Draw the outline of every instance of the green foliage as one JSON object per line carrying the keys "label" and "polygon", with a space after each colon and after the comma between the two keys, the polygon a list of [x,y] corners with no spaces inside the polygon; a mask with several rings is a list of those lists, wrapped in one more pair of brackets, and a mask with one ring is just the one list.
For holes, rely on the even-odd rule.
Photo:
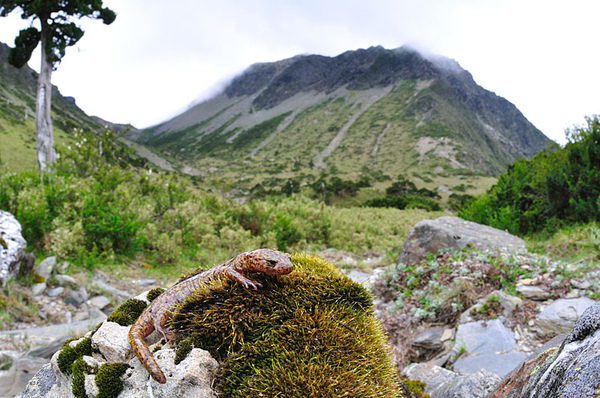
{"label": "green foliage", "polygon": [[194,346],[209,350],[212,355],[222,359],[216,386],[223,396],[234,397],[284,396],[295,397],[333,397],[342,395],[368,397],[403,397],[397,372],[391,360],[385,336],[372,310],[371,296],[362,286],[341,275],[333,266],[313,256],[295,255],[291,259],[298,267],[292,274],[280,277],[260,275],[256,277],[264,287],[257,290],[247,289],[227,281],[217,281],[208,288],[197,293],[175,313],[172,324],[188,342],[182,348],[189,347],[190,339]]}
{"label": "green foliage", "polygon": [[409,195],[396,195],[367,200],[363,205],[365,207],[380,207],[395,208],[400,210],[407,209],[417,208],[429,211],[441,211],[440,205],[435,201],[431,199],[419,196]]}
{"label": "green foliage", "polygon": [[598,205],[600,194],[600,120],[595,116],[587,119],[587,126],[568,131],[567,136],[570,142],[563,148],[557,148],[553,153],[540,153],[531,160],[519,160],[503,175],[499,179],[497,184],[461,211],[461,217],[515,233],[525,234],[549,228],[554,229],[564,223],[572,224],[581,222],[600,221],[600,209]]}

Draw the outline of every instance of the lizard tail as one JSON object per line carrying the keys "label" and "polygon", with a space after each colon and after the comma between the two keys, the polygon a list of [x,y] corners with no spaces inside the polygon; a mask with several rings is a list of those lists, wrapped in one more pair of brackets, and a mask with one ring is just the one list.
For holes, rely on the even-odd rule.
{"label": "lizard tail", "polygon": [[152,378],[159,383],[164,384],[166,383],[166,377],[155,360],[144,340],[144,334],[141,327],[135,323],[130,330],[129,335],[129,342],[139,360],[148,371]]}

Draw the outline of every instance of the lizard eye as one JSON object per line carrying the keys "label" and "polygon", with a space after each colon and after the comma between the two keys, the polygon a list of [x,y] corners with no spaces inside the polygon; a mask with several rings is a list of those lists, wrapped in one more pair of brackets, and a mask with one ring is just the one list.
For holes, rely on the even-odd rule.
{"label": "lizard eye", "polygon": [[267,260],[268,265],[272,267],[276,266],[278,262],[275,260],[274,260],[270,259],[272,260]]}

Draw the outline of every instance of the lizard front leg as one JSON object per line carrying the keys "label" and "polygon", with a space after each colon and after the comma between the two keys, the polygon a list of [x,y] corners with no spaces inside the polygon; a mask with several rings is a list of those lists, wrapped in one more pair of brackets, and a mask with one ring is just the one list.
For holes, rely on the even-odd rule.
{"label": "lizard front leg", "polygon": [[231,279],[241,284],[246,288],[251,287],[255,289],[257,289],[257,287],[262,287],[262,285],[261,284],[257,282],[247,278],[239,272],[231,268],[228,268],[225,272],[226,276]]}

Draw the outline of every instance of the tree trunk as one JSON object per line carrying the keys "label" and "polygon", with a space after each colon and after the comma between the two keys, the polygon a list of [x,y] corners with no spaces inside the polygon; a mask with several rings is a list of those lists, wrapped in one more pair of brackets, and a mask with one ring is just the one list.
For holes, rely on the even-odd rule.
{"label": "tree trunk", "polygon": [[36,125],[38,161],[40,172],[44,172],[56,159],[56,154],[54,148],[54,143],[53,130],[51,116],[51,96],[52,92],[51,77],[53,64],[49,61],[45,49],[49,34],[49,30],[46,21],[42,19],[41,23],[42,27],[41,36],[42,57],[41,64],[41,68],[38,80],[36,107]]}

